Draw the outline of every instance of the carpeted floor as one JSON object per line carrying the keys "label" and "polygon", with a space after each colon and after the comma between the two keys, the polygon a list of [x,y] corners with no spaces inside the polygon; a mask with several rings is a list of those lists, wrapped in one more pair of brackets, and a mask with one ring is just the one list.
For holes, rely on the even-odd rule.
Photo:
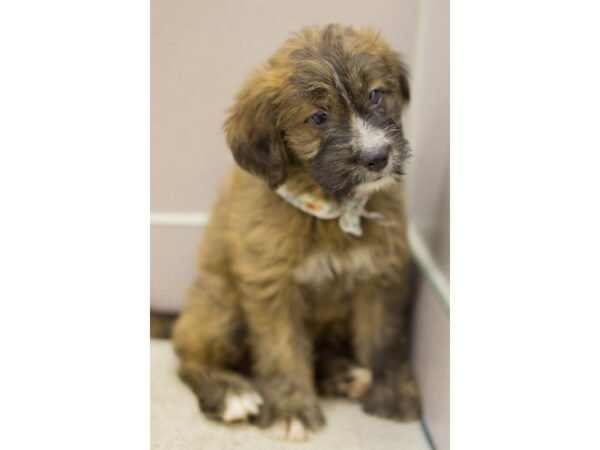
{"label": "carpeted floor", "polygon": [[206,420],[201,414],[195,398],[185,385],[176,377],[176,359],[169,341],[154,339],[151,343],[151,448],[157,450],[233,450],[237,449],[270,450],[300,449],[305,450],[398,450],[429,450],[430,448],[419,422],[408,424],[401,424],[369,416],[363,413],[358,405],[345,400],[323,401],[323,406],[327,421],[326,427],[307,441],[302,443],[284,442],[276,440],[265,431],[249,425],[226,426]]}

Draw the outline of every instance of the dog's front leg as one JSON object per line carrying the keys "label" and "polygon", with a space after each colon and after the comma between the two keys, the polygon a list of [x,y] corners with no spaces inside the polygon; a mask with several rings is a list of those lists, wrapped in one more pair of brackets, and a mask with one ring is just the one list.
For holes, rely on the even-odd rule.
{"label": "dog's front leg", "polygon": [[316,394],[313,379],[312,344],[303,323],[305,305],[299,289],[291,283],[279,281],[264,282],[246,286],[243,304],[248,327],[254,361],[253,371],[256,378],[256,385],[266,401],[257,423],[262,426],[273,426],[273,431],[280,437],[295,440],[304,440],[310,430],[315,431],[325,423]]}
{"label": "dog's front leg", "polygon": [[420,404],[418,390],[407,359],[406,292],[406,286],[391,285],[383,280],[375,280],[358,287],[353,306],[353,344],[358,362],[372,370],[372,385],[362,399],[363,410],[370,414],[402,421],[410,421],[418,419],[420,415]]}

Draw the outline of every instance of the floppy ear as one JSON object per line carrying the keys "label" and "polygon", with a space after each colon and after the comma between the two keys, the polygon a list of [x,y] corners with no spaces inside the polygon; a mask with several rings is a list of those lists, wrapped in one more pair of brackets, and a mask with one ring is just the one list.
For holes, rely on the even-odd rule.
{"label": "floppy ear", "polygon": [[408,103],[410,100],[410,90],[408,78],[409,77],[408,70],[404,64],[400,62],[400,69],[401,67],[399,78],[401,95],[404,101],[404,103]]}
{"label": "floppy ear", "polygon": [[391,59],[390,57],[392,70],[399,82],[399,90],[404,104],[408,103],[410,99],[409,72],[406,66],[403,62],[399,54],[395,52],[392,52]]}
{"label": "floppy ear", "polygon": [[400,54],[388,48],[384,57],[391,72],[398,81],[399,83],[399,91],[404,104],[408,103],[410,100],[409,73],[407,67],[403,62]]}
{"label": "floppy ear", "polygon": [[282,133],[277,127],[276,106],[276,97],[280,88],[275,80],[269,80],[265,68],[246,82],[238,94],[226,120],[224,127],[228,144],[238,165],[249,172],[259,176],[266,180],[273,189],[283,183],[287,177],[289,162],[289,155],[284,143]]}

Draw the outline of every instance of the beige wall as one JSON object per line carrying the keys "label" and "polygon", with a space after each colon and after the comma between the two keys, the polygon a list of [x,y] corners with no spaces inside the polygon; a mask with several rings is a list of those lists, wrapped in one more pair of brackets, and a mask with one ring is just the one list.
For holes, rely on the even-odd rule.
{"label": "beige wall", "polygon": [[[449,225],[450,221],[449,158],[449,0],[426,0],[421,3],[413,88],[414,98],[410,120],[410,138],[415,151],[413,160],[408,172],[408,205],[411,219],[423,238],[427,248],[432,255],[435,267],[427,268],[431,272],[436,271],[449,291],[450,256]],[[413,363],[423,394],[424,420],[438,450],[450,449],[449,337],[450,333],[449,318],[445,305],[449,302],[448,292],[444,295],[443,289],[434,289],[431,282],[433,278],[430,272],[421,282],[414,315]]]}
{"label": "beige wall", "polygon": [[449,278],[449,193],[449,140],[450,136],[449,97],[449,0],[427,0],[420,3],[420,25],[417,38],[416,62],[413,71],[413,99],[408,127],[410,141],[414,149],[414,156],[408,171],[408,203],[411,219],[419,229],[446,277]]}

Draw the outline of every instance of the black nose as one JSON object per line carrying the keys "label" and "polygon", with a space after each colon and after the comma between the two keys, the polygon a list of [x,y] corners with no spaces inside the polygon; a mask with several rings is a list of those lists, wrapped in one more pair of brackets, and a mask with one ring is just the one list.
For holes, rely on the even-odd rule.
{"label": "black nose", "polygon": [[380,171],[385,168],[388,162],[390,146],[383,146],[373,149],[363,150],[359,160],[361,165],[371,171]]}

